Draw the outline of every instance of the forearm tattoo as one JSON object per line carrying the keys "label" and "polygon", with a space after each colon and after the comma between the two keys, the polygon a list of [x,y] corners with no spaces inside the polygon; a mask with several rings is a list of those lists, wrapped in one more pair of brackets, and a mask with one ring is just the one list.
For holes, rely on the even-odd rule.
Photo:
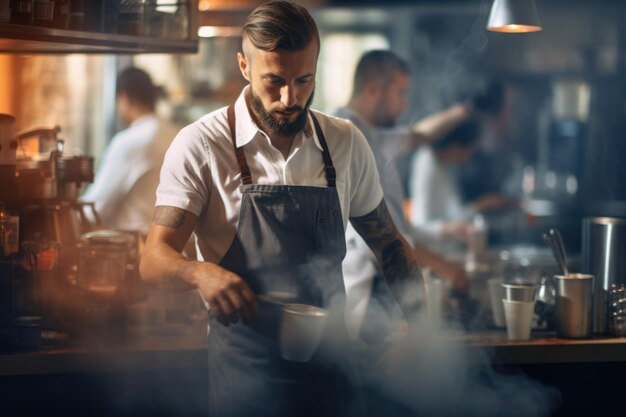
{"label": "forearm tattoo", "polygon": [[392,291],[400,303],[404,306],[414,305],[419,299],[419,286],[421,282],[421,277],[418,266],[413,257],[406,252],[412,249],[401,239],[384,201],[376,209],[364,216],[350,219],[353,226],[363,238],[379,260],[386,280]]}
{"label": "forearm tattoo", "polygon": [[181,209],[173,207],[161,206],[157,206],[155,212],[153,222],[158,225],[170,228],[176,229],[180,228],[183,224],[185,220],[185,211]]}

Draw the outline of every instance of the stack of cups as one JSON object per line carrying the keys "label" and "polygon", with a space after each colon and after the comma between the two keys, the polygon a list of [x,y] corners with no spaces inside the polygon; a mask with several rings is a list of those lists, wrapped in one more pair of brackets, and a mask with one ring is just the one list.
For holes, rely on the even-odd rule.
{"label": "stack of cups", "polygon": [[508,339],[512,341],[521,341],[530,339],[531,330],[534,312],[536,289],[536,284],[502,284],[504,291],[503,305]]}

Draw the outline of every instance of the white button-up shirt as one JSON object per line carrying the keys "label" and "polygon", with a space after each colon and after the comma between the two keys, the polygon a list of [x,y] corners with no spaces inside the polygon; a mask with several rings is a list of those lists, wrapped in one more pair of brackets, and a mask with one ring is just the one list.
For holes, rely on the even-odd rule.
{"label": "white button-up shirt", "polygon": [[440,164],[437,160],[434,152],[430,146],[422,146],[413,157],[412,166],[412,172],[410,180],[411,204],[411,222],[428,233],[434,238],[442,238],[443,225],[447,222],[469,221],[471,213],[463,204],[455,181],[450,170]]}
{"label": "white button-up shirt", "polygon": [[93,202],[105,228],[109,228],[147,232],[154,209],[155,193],[159,180],[159,174],[164,155],[179,127],[158,119],[153,113],[138,118],[127,128],[117,133],[112,139],[105,152],[101,161],[93,183],[80,199]]}
{"label": "white button-up shirt", "polygon": [[[240,184],[240,170],[236,159],[227,118],[227,108],[222,108],[204,116],[181,131],[174,140],[165,157],[157,193],[156,205],[177,207],[191,212],[198,216],[195,234],[200,259],[218,263],[229,247],[236,233],[241,200]],[[271,143],[270,139],[253,121],[245,101],[246,87],[234,105],[236,120],[236,144],[243,148],[251,173],[253,183],[259,184],[327,186],[320,144],[309,119],[307,128],[295,136],[289,155],[286,159]],[[344,228],[347,224],[348,218],[362,216],[374,210],[382,202],[383,194],[373,155],[362,134],[350,122],[314,111],[326,139],[331,157],[337,172],[337,190],[341,206]]]}

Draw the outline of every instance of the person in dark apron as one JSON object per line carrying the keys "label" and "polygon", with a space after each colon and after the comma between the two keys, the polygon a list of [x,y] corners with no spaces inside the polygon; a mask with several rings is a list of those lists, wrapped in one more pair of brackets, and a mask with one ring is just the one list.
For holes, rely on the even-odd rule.
{"label": "person in dark apron", "polygon": [[361,414],[358,392],[353,388],[350,380],[345,326],[343,319],[343,284],[341,262],[345,254],[344,230],[335,183],[335,171],[325,138],[315,117],[311,114],[321,146],[328,187],[253,184],[243,150],[235,145],[235,118],[232,105],[228,113],[235,151],[240,164],[242,200],[236,236],[219,265],[242,277],[256,294],[280,294],[283,301],[328,308],[331,315],[321,346],[312,360],[305,363],[291,362],[281,358],[277,341],[280,322],[280,309],[270,304],[260,303],[258,320],[249,326],[240,321],[227,327],[220,325],[215,317],[210,318],[209,353],[209,404],[211,416],[286,416],[290,415],[343,416]]}
{"label": "person in dark apron", "polygon": [[[387,282],[406,313],[419,304],[418,290],[419,272],[408,244],[398,232],[385,205],[373,157],[363,137],[353,125],[308,110],[313,95],[319,40],[315,23],[305,8],[289,2],[273,1],[255,8],[244,26],[243,53],[237,54],[242,75],[250,82],[234,106],[211,113],[179,133],[165,159],[157,196],[157,206],[139,269],[144,280],[165,285],[197,289],[210,306],[209,363],[209,408],[211,417],[316,416],[358,416],[364,413],[356,381],[344,318],[345,292],[340,264],[345,254],[344,224],[348,217],[380,260]],[[282,359],[278,341],[281,310],[272,304],[256,300],[259,295],[274,296],[284,301],[323,307],[329,314],[322,340],[309,362],[298,362]],[[193,230],[203,261],[188,260],[180,253]],[[287,172],[287,162],[295,160],[308,168],[296,167]],[[283,176],[273,178],[268,173],[283,166]],[[300,175],[296,181],[286,174]],[[254,26],[253,35],[245,30]]]}

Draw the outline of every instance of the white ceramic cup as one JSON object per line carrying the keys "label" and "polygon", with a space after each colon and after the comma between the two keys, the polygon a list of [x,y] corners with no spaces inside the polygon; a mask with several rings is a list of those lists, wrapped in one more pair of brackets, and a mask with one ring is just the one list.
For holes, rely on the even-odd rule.
{"label": "white ceramic cup", "polygon": [[502,328],[506,327],[505,315],[504,314],[504,309],[502,301],[504,298],[504,290],[502,286],[503,282],[503,278],[493,278],[488,280],[488,286],[491,304],[494,326]]}
{"label": "white ceramic cup", "polygon": [[531,329],[534,312],[535,301],[511,301],[502,299],[504,309],[507,332],[508,339],[512,341],[522,341],[530,339]]}
{"label": "white ceramic cup", "polygon": [[309,305],[297,304],[285,304],[282,308],[282,317],[280,333],[280,344],[281,356],[287,360],[299,362],[305,362],[309,361],[319,346],[325,327],[328,316],[328,312],[324,309]]}

